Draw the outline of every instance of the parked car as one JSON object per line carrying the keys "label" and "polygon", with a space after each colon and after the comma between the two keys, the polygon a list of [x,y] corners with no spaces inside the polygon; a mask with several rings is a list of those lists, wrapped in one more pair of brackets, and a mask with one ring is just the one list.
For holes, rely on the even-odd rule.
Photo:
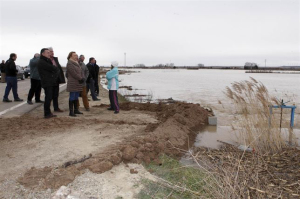
{"label": "parked car", "polygon": [[18,65],[16,65],[16,67],[18,71],[17,78],[22,80],[26,79],[25,78],[24,70]]}
{"label": "parked car", "polygon": [[26,77],[27,79],[30,75],[30,68],[28,67],[27,66],[24,70],[25,79]]}

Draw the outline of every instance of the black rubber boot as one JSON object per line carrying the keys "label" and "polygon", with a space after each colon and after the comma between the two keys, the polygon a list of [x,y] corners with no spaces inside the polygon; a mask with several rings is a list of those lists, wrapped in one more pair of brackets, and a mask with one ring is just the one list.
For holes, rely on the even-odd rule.
{"label": "black rubber boot", "polygon": [[70,110],[69,116],[73,117],[77,117],[76,116],[74,113],[74,108],[73,110],[74,105],[74,101],[70,101],[69,99],[69,112]]}
{"label": "black rubber boot", "polygon": [[79,100],[75,100],[74,103],[74,114],[84,114],[78,110],[78,105],[77,107],[78,101]]}

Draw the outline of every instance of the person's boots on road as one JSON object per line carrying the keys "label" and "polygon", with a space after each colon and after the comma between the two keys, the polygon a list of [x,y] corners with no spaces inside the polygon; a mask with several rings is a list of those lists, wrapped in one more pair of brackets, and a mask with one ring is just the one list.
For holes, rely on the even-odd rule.
{"label": "person's boots on road", "polygon": [[83,113],[79,111],[78,106],[79,108],[78,104],[79,100],[78,99],[74,101],[74,114],[83,114]]}
{"label": "person's boots on road", "polygon": [[74,113],[74,101],[69,100],[69,116],[73,117],[77,117],[76,116]]}

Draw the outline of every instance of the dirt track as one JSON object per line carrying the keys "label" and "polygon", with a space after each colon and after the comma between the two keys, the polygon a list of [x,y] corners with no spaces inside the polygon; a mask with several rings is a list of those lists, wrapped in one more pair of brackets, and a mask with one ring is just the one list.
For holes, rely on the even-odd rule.
{"label": "dirt track", "polygon": [[[179,103],[171,105],[126,103],[121,104],[121,113],[116,115],[106,109],[108,104],[107,92],[103,89],[100,97],[102,102],[91,102],[91,112],[84,111],[84,115],[76,118],[68,118],[68,112],[61,113],[57,118],[46,120],[42,118],[43,112],[41,107],[19,118],[0,118],[0,156],[1,160],[0,177],[0,196],[6,198],[12,196],[10,192],[21,191],[14,186],[21,184],[21,189],[34,190],[43,190],[49,188],[56,191],[60,186],[69,184],[79,175],[83,173],[88,169],[95,173],[103,173],[123,161],[137,163],[155,161],[161,153],[176,155],[181,153],[173,147],[186,148],[190,133],[199,128],[207,122],[208,113],[198,105],[193,104]],[[67,110],[67,93],[65,92],[60,95],[61,108]],[[84,161],[80,162],[85,155]]]}

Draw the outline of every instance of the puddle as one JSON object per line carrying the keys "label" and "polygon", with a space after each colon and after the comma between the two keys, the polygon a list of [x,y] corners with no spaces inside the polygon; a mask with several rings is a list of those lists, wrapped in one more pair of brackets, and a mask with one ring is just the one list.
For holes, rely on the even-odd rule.
{"label": "puddle", "polygon": [[236,145],[236,132],[233,131],[231,127],[227,126],[208,126],[202,130],[201,131],[197,136],[195,140],[194,146],[199,147],[205,147],[214,149],[218,149],[222,144],[220,141]]}
{"label": "puddle", "polygon": [[[238,146],[237,141],[237,136],[238,132],[233,130],[232,129],[231,127],[227,126],[207,126],[207,127],[200,131],[195,140],[194,146],[197,147],[205,147],[215,149],[219,149],[222,144],[222,142],[225,142],[234,145]],[[300,146],[300,129],[294,129],[293,132],[296,138],[296,142],[298,143],[298,146]],[[282,131],[282,135],[288,142],[289,129],[287,128],[283,128]]]}
{"label": "puddle", "polygon": [[[205,128],[201,130],[197,136],[196,136],[194,144],[195,147],[206,147],[212,149],[218,149],[222,146],[224,142],[227,143],[234,145],[238,147],[239,145],[237,142],[237,136],[236,136],[238,132],[233,130],[230,126],[206,126]],[[197,168],[198,166],[194,161],[190,155],[191,154],[187,153],[181,157],[180,162],[182,164],[186,166],[189,166]],[[293,132],[296,138],[296,143],[298,143],[298,146],[299,150],[300,142],[300,129],[298,128],[293,130]],[[288,128],[283,128],[282,131],[282,135],[288,142]]]}

